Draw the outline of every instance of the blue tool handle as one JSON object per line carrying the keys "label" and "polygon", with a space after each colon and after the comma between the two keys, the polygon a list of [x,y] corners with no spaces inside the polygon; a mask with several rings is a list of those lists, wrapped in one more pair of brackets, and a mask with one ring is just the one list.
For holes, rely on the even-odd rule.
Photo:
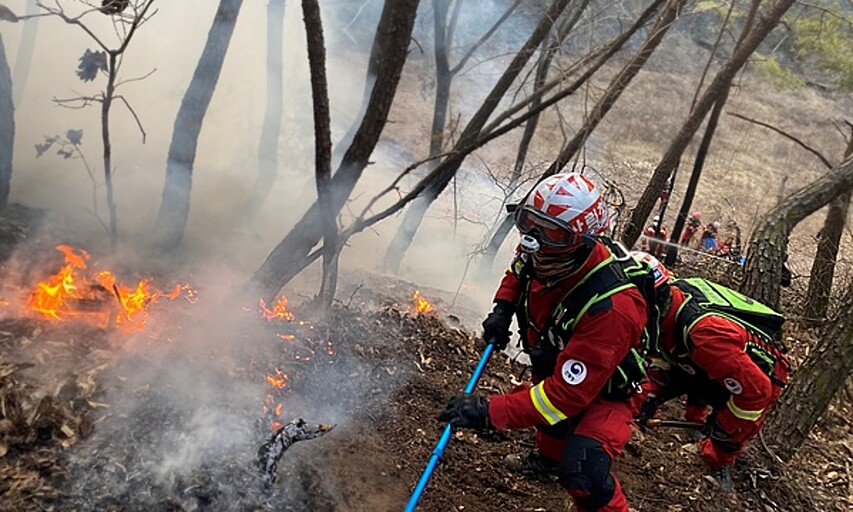
{"label": "blue tool handle", "polygon": [[[405,512],[414,512],[419,501],[441,457],[443,456],[444,450],[451,438],[452,432],[452,426],[447,424],[433,451],[428,463],[421,476],[405,508]],[[494,342],[492,339],[487,346],[479,362],[467,384],[464,390],[465,393],[472,393],[476,387],[488,362],[494,351]]]}

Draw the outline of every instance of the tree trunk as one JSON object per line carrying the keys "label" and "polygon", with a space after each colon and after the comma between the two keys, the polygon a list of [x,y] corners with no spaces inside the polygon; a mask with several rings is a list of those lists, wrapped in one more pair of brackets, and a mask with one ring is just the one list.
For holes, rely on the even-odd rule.
{"label": "tree trunk", "polygon": [[218,8],[203,51],[182,102],[174,124],[173,133],[168,155],[165,184],[155,229],[157,244],[171,250],[180,244],[189,215],[193,167],[197,149],[198,139],[206,113],[217,84],[243,0],[220,0]]}
{"label": "tree trunk", "polygon": [[[343,155],[341,163],[331,182],[331,198],[326,205],[335,216],[340,212],[364,170],[384,128],[408,52],[408,47],[418,7],[419,0],[390,0],[385,3],[378,27],[372,55],[383,57],[376,61],[378,66],[375,83],[371,89],[369,103],[352,143]],[[311,250],[323,237],[323,225],[321,212],[316,201],[266,259],[253,276],[250,283],[268,302],[273,300],[281,288],[302,269]]]}
{"label": "tree trunk", "polygon": [[118,52],[109,52],[108,57],[108,74],[106,90],[101,106],[101,119],[103,154],[106,202],[109,215],[109,232],[111,248],[114,253],[117,248],[118,239],[117,216],[117,209],[114,196],[112,161],[112,150],[110,132],[110,112],[115,93],[115,89],[118,70],[117,65]]}
{"label": "tree trunk", "polygon": [[14,119],[14,107],[11,77],[2,36],[0,34],[0,210],[4,210],[8,203],[12,170],[15,126]]}
{"label": "tree trunk", "polygon": [[741,292],[771,307],[778,308],[783,265],[787,259],[787,247],[789,235],[795,226],[805,218],[846,192],[853,187],[853,157],[848,157],[845,161],[823,176],[791,195],[783,202],[768,213],[758,225],[749,242]]}
{"label": "tree trunk", "polygon": [[[436,87],[428,157],[432,157],[440,154],[442,150],[450,98],[450,92],[453,76],[451,72],[448,57],[448,33],[452,33],[453,28],[447,26],[448,13],[451,0],[433,0],[434,22],[434,46],[436,73]],[[437,164],[434,160],[429,163],[429,168],[433,169]]]}
{"label": "tree trunk", "polygon": [[[716,102],[710,115],[703,137],[697,150],[696,157],[685,195],[669,240],[670,244],[667,248],[664,265],[671,268],[674,264],[676,259],[682,230],[689,214],[702,172],[707,155],[722,112],[728,98],[730,88],[726,87],[720,97]],[[657,227],[658,231],[662,219],[662,214]]]}
{"label": "tree trunk", "polygon": [[[809,280],[809,285],[804,308],[804,316],[811,320],[818,320],[826,317],[834,276],[836,260],[847,219],[853,190],[849,190],[831,202],[822,228],[818,234],[818,245]],[[853,134],[851,134],[845,153],[845,158],[853,154]]]}
{"label": "tree trunk", "polygon": [[[550,7],[519,52],[515,56],[475,114],[464,129],[454,149],[467,146],[475,140],[483,127],[536,50],[546,38],[554,23],[562,14],[571,0],[554,0]],[[463,160],[459,159],[458,164],[446,168],[439,179],[432,183],[423,192],[407,209],[402,222],[385,254],[384,265],[390,271],[396,273],[406,251],[411,244],[428,208],[451,181]]]}
{"label": "tree trunk", "polygon": [[283,102],[283,34],[286,0],[270,0],[267,8],[266,109],[258,149],[258,174],[246,208],[249,217],[254,217],[262,207],[274,184],[278,173],[278,143],[280,136],[282,122]]}
{"label": "tree trunk", "polygon": [[634,209],[622,235],[623,242],[630,247],[635,244],[654,206],[670,175],[678,165],[684,152],[710,109],[759,45],[776,25],[795,0],[778,0],[752,28],[723,66],[700,98],[661,159],[643,193]]}
{"label": "tree trunk", "polygon": [[[331,140],[330,113],[324,37],[322,19],[318,0],[302,0],[304,22],[306,31],[312,97],[315,140],[315,178],[319,204],[325,205],[329,204],[331,176]],[[337,236],[336,213],[327,207],[321,211],[324,237],[323,272],[322,284],[319,295],[327,314],[330,310],[336,290],[337,278]]]}
{"label": "tree trunk", "polygon": [[848,296],[846,305],[842,310],[837,321],[832,323],[831,327],[795,374],[794,378],[778,401],[768,418],[765,428],[765,440],[772,451],[784,461],[790,460],[804,443],[812,429],[827,410],[831,401],[838,391],[844,388],[845,383],[853,371],[853,298]]}
{"label": "tree trunk", "polygon": [[640,71],[659,45],[678,16],[686,0],[669,0],[665,9],[636,54],[620,71],[611,82],[605,93],[597,102],[585,123],[574,136],[561,150],[557,158],[546,171],[544,175],[549,176],[561,171],[564,167],[584,145],[587,139],[610,110],[633,79]]}
{"label": "tree trunk", "polygon": [[[39,23],[39,18],[35,17],[27,20],[22,29],[21,36],[12,76],[14,87],[13,99],[15,105],[20,105],[26,86],[29,76]],[[40,11],[38,4],[38,0],[28,0],[26,8],[26,15],[31,16],[38,14]]]}

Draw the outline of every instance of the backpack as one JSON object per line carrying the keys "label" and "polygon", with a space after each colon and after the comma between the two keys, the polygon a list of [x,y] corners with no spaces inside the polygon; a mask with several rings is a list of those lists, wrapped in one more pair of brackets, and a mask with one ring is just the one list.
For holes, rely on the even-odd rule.
{"label": "backpack", "polygon": [[782,351],[783,353],[787,351],[782,343],[782,328],[786,317],[767,306],[725,286],[700,278],[675,279],[672,284],[681,290],[685,295],[686,300],[677,313],[677,324],[687,332],[699,320],[707,315],[714,314],[728,318]]}

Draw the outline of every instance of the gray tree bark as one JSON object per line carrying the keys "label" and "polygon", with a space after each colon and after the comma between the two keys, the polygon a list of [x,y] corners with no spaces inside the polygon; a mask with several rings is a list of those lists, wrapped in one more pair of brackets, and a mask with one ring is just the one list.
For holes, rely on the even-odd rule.
{"label": "gray tree bark", "polygon": [[[831,202],[822,228],[818,234],[818,245],[814,261],[811,270],[808,289],[804,307],[804,316],[812,321],[826,318],[834,277],[835,267],[841,239],[847,221],[853,190],[848,190]],[[853,134],[851,134],[844,156],[845,158],[853,154]]]}
{"label": "gray tree bark", "polygon": [[[765,441],[771,450],[784,461],[790,460],[807,439],[810,432],[827,410],[832,399],[844,385],[853,371],[853,297],[848,296],[845,307],[841,311],[838,318],[821,338],[820,342],[796,372],[793,380],[788,386],[769,415],[765,427]],[[848,160],[848,167],[853,167]]]}
{"label": "gray tree bark", "polygon": [[665,187],[668,179],[681,160],[683,154],[711,108],[760,44],[778,23],[781,18],[793,4],[795,0],[777,0],[755,24],[714,78],[700,98],[661,159],[643,193],[634,209],[622,235],[623,242],[629,247],[635,244],[658,198]]}
{"label": "gray tree bark", "polygon": [[173,249],[180,244],[189,215],[193,168],[199,136],[206,113],[217,84],[243,0],[220,0],[205,46],[182,102],[175,121],[168,157],[164,189],[155,227],[155,240],[162,248]]}
{"label": "gray tree bark", "polygon": [[853,157],[848,157],[845,161],[823,176],[791,195],[767,214],[760,223],[752,235],[748,247],[741,292],[771,307],[778,308],[782,274],[782,267],[787,258],[787,247],[790,234],[794,227],[805,218],[846,192],[853,187]]}
{"label": "gray tree bark", "polygon": [[11,76],[2,36],[0,34],[0,211],[6,208],[8,201],[12,171],[15,126],[14,119],[14,107]]}

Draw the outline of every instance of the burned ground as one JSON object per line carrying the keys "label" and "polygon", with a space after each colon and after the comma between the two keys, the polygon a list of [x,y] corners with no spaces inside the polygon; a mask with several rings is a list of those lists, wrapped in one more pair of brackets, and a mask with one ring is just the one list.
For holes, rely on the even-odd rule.
{"label": "burned ground", "polygon": [[[409,284],[376,277],[372,287],[354,288],[345,304],[337,304],[327,325],[309,303],[295,309],[293,319],[271,326],[252,316],[225,336],[243,336],[243,341],[226,346],[182,345],[179,335],[171,339],[126,339],[106,329],[8,316],[0,322],[0,510],[113,510],[199,510],[370,511],[402,509],[443,427],[435,418],[449,397],[463,388],[480,355],[476,336],[461,329],[439,297],[432,313],[415,313]],[[736,494],[720,495],[683,432],[638,432],[615,467],[633,508],[640,511],[799,510],[849,511],[853,452],[849,404],[835,404],[795,461],[785,466],[776,463],[758,439],[735,468]],[[532,431],[483,435],[466,431],[456,433],[419,506],[419,511],[570,510],[570,500],[557,483],[513,474],[504,465],[505,456],[532,448]],[[271,422],[297,417],[338,425],[321,439],[295,444],[283,457],[273,489],[265,489],[255,463],[258,447],[272,433]],[[489,394],[511,390],[523,372],[523,366],[498,353],[490,363],[478,389]],[[176,313],[185,332],[196,326],[194,305],[184,304]],[[812,332],[789,332],[799,355],[815,341]],[[263,378],[287,374],[286,385],[272,391]],[[663,414],[677,419],[679,408],[671,404]],[[276,402],[283,405],[278,418],[272,411]]]}

